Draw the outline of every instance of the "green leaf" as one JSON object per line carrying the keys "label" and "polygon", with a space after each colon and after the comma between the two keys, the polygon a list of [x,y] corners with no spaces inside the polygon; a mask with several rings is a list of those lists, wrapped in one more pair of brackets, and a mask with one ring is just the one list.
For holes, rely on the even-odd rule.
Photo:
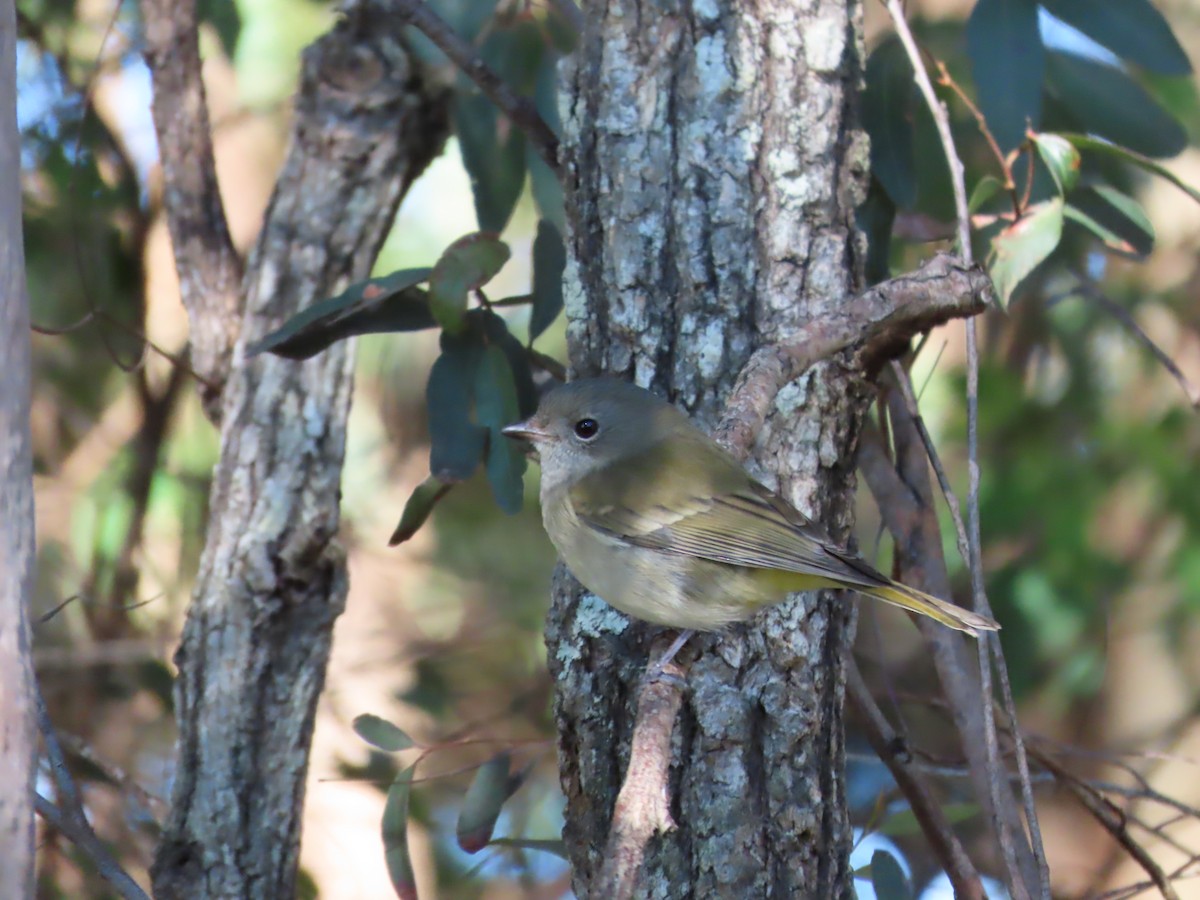
{"label": "green leaf", "polygon": [[1154,237],[1153,227],[1138,203],[1131,198],[1108,186],[1098,185],[1073,193],[1065,211],[1066,217],[1088,229],[1115,251],[1130,255],[1145,256],[1153,249]]}
{"label": "green leaf", "polygon": [[466,794],[457,822],[456,835],[459,846],[468,853],[475,853],[487,846],[491,840],[494,829],[504,803],[510,798],[520,784],[510,776],[511,756],[506,750],[479,767]]}
{"label": "green leaf", "polygon": [[490,839],[489,846],[510,847],[525,850],[532,850],[550,853],[563,859],[569,861],[569,857],[566,850],[564,841],[560,839],[537,839],[502,837]]}
{"label": "green leaf", "polygon": [[1187,143],[1187,136],[1182,126],[1124,71],[1106,64],[1065,53],[1051,52],[1047,58],[1047,76],[1049,89],[1066,108],[1067,114],[1079,124],[1081,131],[1107,139],[1121,146],[1151,157],[1171,157],[1183,150]]}
{"label": "green leaf", "polygon": [[410,766],[398,776],[388,790],[381,826],[381,833],[388,873],[394,889],[401,900],[417,900],[416,882],[407,843],[407,825],[409,800],[414,769]]}
{"label": "green leaf", "polygon": [[871,140],[870,149],[872,172],[884,187],[896,206],[905,209],[911,209],[917,201],[917,181],[913,152],[913,129],[915,96],[912,66],[899,40],[894,38],[881,43],[871,54],[867,62],[865,90],[863,96],[863,121]]}
{"label": "green leaf", "polygon": [[531,368],[529,351],[508,329],[507,324],[503,318],[488,310],[479,310],[484,332],[488,340],[498,345],[505,355],[511,369],[517,393],[518,417],[523,418],[533,413],[537,409],[538,395]]}
{"label": "green leaf", "polygon": [[[878,829],[879,833],[895,838],[916,836],[922,834],[922,827],[911,808],[906,808],[887,817]],[[942,811],[948,823],[953,825],[972,818],[980,812],[979,804],[963,802],[964,803],[950,803],[942,805]]]}
{"label": "green leaf", "polygon": [[513,373],[503,350],[493,343],[485,349],[476,376],[475,386],[476,412],[479,422],[488,429],[486,468],[488,479],[497,503],[506,513],[513,514],[520,511],[523,500],[523,475],[525,467],[525,458],[515,442],[504,437],[500,429],[520,418],[520,410]]}
{"label": "green leaf", "polygon": [[1034,139],[1039,154],[1054,180],[1061,194],[1065,194],[1074,188],[1079,179],[1081,160],[1080,154],[1072,143],[1060,135],[1044,133],[1038,133]]}
{"label": "green leaf", "polygon": [[1004,190],[1004,185],[999,179],[990,175],[985,175],[975,184],[969,199],[968,210],[971,215],[978,212],[995,196]]}
{"label": "green leaf", "polygon": [[426,268],[399,270],[386,276],[352,284],[340,294],[317,303],[294,316],[282,326],[245,348],[247,357],[268,351],[289,359],[306,359],[325,349],[337,340],[361,334],[418,330],[433,327],[437,324],[430,309],[425,292],[414,286],[429,279],[433,270]]}
{"label": "green leaf", "polygon": [[1064,213],[1064,201],[1060,196],[1028,208],[1025,216],[1001,232],[992,243],[992,257],[989,270],[1002,305],[1006,307],[1018,285],[1058,246],[1061,237]]}
{"label": "green leaf", "polygon": [[453,105],[453,120],[464,166],[470,178],[478,224],[485,231],[501,232],[506,226],[520,196],[524,184],[526,171],[526,141],[523,132],[499,113],[487,97],[464,88],[457,93]]}
{"label": "green leaf", "polygon": [[1045,58],[1038,25],[1038,11],[1036,0],[978,0],[967,23],[966,36],[980,108],[993,135],[1003,150],[1007,151],[1023,143],[1028,123],[1036,129],[1040,123],[1042,86]]}
{"label": "green leaf", "polygon": [[364,741],[386,752],[395,752],[413,747],[414,742],[405,732],[390,722],[378,716],[369,713],[359,715],[354,719],[352,724],[355,731]]}
{"label": "green leaf", "polygon": [[414,490],[405,505],[400,521],[388,542],[388,546],[395,546],[412,538],[425,522],[438,502],[449,492],[452,486],[431,475]]}
{"label": "green leaf", "polygon": [[1123,160],[1166,180],[1189,195],[1192,199],[1200,203],[1200,191],[1192,187],[1166,168],[1149,158],[1135,151],[1117,145],[1107,140],[1084,134],[1069,133],[1061,135],[1082,150],[1096,152]]}
{"label": "green leaf", "polygon": [[533,247],[533,307],[529,327],[531,343],[553,323],[563,309],[563,297],[562,282],[566,259],[565,250],[560,233],[548,220],[539,221]]}
{"label": "green leaf", "polygon": [[913,894],[902,868],[894,856],[885,850],[880,849],[873,853],[871,863],[871,882],[878,900],[912,900]]}
{"label": "green leaf", "polygon": [[566,223],[563,188],[556,174],[531,145],[527,145],[526,160],[530,176],[531,192],[536,206],[542,217],[553,225],[561,233],[565,232]]}
{"label": "green leaf", "polygon": [[457,239],[442,254],[429,277],[429,300],[434,315],[443,328],[452,333],[462,331],[467,304],[468,292],[484,285],[501,269],[510,256],[510,250],[494,233],[478,232]]}
{"label": "green leaf", "polygon": [[1046,11],[1091,38],[1117,55],[1152,71],[1167,75],[1188,75],[1192,70],[1188,57],[1177,41],[1167,21],[1149,0],[1042,0]]}
{"label": "green leaf", "polygon": [[471,421],[476,373],[483,350],[482,337],[473,331],[461,337],[443,334],[441,354],[431,369],[426,391],[431,446],[430,469],[433,476],[445,484],[463,481],[472,475],[483,458],[487,432]]}

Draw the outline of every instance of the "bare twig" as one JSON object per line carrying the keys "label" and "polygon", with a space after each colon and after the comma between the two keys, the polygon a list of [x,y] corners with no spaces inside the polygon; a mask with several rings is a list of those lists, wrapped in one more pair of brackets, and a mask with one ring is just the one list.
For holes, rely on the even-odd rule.
{"label": "bare twig", "polygon": [[34,804],[36,811],[48,824],[68,837],[94,864],[98,872],[124,900],[149,900],[148,896],[109,852],[107,848],[91,828],[86,819],[78,820],[65,812],[40,794],[34,793]]}
{"label": "bare twig", "polygon": [[561,169],[558,157],[559,140],[531,101],[516,94],[500,76],[422,0],[390,0],[389,6],[395,13],[418,29],[431,41],[466,75],[476,84],[485,95],[519,127],[523,130],[547,165],[561,178]]}
{"label": "bare twig", "polygon": [[986,308],[993,291],[987,275],[944,254],[938,254],[913,272],[876,285],[838,309],[836,314],[811,320],[786,342],[756,350],[740,373],[714,438],[734,452],[744,454],[762,425],[780,389],[816,362],[860,341],[867,357],[879,358],[905,344],[915,334],[954,318],[974,315]]}
{"label": "bare twig", "polygon": [[858,709],[862,715],[867,737],[879,758],[888,768],[910,805],[935,855],[945,869],[956,897],[982,900],[985,896],[980,877],[938,803],[909,761],[897,752],[898,736],[874,701],[855,662],[852,658],[847,665],[847,697]]}
{"label": "bare twig", "polygon": [[[903,11],[900,0],[887,0],[887,8],[914,70],[914,77],[935,122],[950,173],[955,204],[958,251],[964,263],[970,266],[973,261],[970,237],[970,223],[963,164],[956,151],[946,108],[937,98]],[[968,502],[968,538],[969,554],[966,560],[971,576],[974,609],[985,616],[991,613],[984,589],[979,514],[978,411],[978,379],[979,359],[976,324],[972,317],[964,322],[968,363],[967,394]],[[1014,843],[1020,836],[1014,834],[1006,818],[996,817],[997,832],[1012,891],[1020,897],[1022,889],[1032,895],[1036,888],[1039,895],[1048,897],[1050,892],[1048,867],[1045,859],[1024,749],[1018,729],[1014,728],[1014,739],[1022,782],[1022,793],[1029,836],[1029,845],[1036,868],[1033,879],[1019,869]],[[1015,722],[1015,715],[1008,678],[998,637],[992,635],[978,641],[981,700],[985,707],[984,723],[988,754],[990,790],[998,808],[1007,786],[1002,781],[995,722],[991,709],[991,659],[995,656],[1005,707]]]}
{"label": "bare twig", "polygon": [[34,801],[36,810],[45,820],[68,837],[95,865],[99,874],[126,900],[148,900],[147,895],[111,854],[92,828],[84,810],[81,795],[67,767],[63,752],[39,686],[35,686],[36,713],[52,777],[62,807],[57,806],[35,792]]}
{"label": "bare twig", "polygon": [[1115,319],[1142,344],[1179,384],[1194,408],[1200,409],[1200,391],[1186,376],[1171,357],[1150,338],[1126,309],[1106,295],[1095,283],[1080,272],[1074,272],[1078,282],[1079,293],[1086,299],[1091,301]]}
{"label": "bare twig", "polygon": [[[595,896],[623,900],[632,897],[647,843],[655,834],[673,830],[676,826],[671,816],[667,782],[671,758],[671,741],[674,723],[681,705],[686,671],[679,663],[671,662],[662,668],[665,677],[645,681],[639,694],[637,718],[631,740],[630,757],[624,780],[616,801],[602,866],[595,890]],[[661,639],[655,642],[650,655],[651,660],[659,659],[668,641]]]}

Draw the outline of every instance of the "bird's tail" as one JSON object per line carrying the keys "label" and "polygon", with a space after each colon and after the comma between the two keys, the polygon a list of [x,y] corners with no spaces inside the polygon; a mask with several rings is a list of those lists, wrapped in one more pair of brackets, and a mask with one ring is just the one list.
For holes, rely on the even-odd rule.
{"label": "bird's tail", "polygon": [[912,588],[893,582],[893,584],[867,588],[863,587],[856,588],[862,593],[933,619],[949,627],[977,637],[980,631],[994,631],[1000,628],[999,624],[991,619]]}

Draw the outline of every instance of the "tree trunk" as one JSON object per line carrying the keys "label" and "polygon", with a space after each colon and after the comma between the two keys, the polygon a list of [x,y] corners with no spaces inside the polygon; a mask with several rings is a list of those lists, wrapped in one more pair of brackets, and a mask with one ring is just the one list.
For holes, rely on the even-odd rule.
{"label": "tree trunk", "polygon": [[0,861],[6,893],[14,898],[34,895],[34,835],[32,798],[36,756],[28,607],[34,586],[34,508],[30,427],[31,381],[30,321],[25,279],[20,182],[20,137],[16,120],[15,7],[10,1],[0,5]]}
{"label": "tree trunk", "polygon": [[400,38],[400,25],[375,6],[355,6],[333,31],[306,52],[289,155],[279,178],[244,284],[245,312],[221,404],[221,456],[214,476],[210,524],[197,584],[176,660],[179,671],[176,692],[180,737],[171,813],[151,872],[158,898],[292,897],[294,893],[304,789],[316,700],[323,684],[334,622],[344,605],[347,581],[343,552],[336,541],[346,420],[352,388],[353,342],[339,343],[305,364],[268,356],[243,359],[243,347],[301,309],[367,276],[407,186],[442,147],[447,129],[444,98],[425,83]]}
{"label": "tree trunk", "polygon": [[[861,288],[861,244],[853,214],[865,191],[868,148],[854,109],[863,69],[860,8],[847,0],[741,3],[736,0],[612,0],[586,6],[587,28],[565,79],[565,157],[571,218],[566,292],[571,363],[577,374],[614,373],[664,392],[711,428],[740,369],[755,348],[787,339],[807,318],[836,309]],[[854,608],[842,596],[808,593],[722,635],[702,637],[676,730],[669,794],[678,829],[649,845],[637,895],[655,897],[851,897],[850,836],[843,781],[842,687]],[[567,813],[566,834],[580,897],[590,896],[603,855],[614,799],[624,774],[648,631],[561,580],[547,629],[550,664],[557,680],[556,711]],[[870,397],[861,375],[838,358],[821,364],[782,390],[748,460],[752,471],[843,540],[851,528],[855,441]]]}

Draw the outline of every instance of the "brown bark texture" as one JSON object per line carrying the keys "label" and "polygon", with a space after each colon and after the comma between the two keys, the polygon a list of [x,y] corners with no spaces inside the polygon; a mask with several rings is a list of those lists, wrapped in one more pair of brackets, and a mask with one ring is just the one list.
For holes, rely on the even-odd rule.
{"label": "brown bark texture", "polygon": [[[813,317],[838,314],[860,289],[863,248],[853,217],[866,189],[867,145],[853,109],[863,70],[860,8],[847,0],[741,3],[736,0],[610,0],[584,7],[587,23],[580,47],[564,72],[564,160],[571,217],[566,293],[571,363],[576,374],[614,373],[659,390],[713,428],[741,367],[760,346],[781,344]],[[676,729],[668,800],[677,828],[649,844],[635,895],[660,898],[851,897],[842,710],[852,606],[841,595],[804,594],[729,632],[701,638]],[[549,663],[557,681],[556,709],[562,782],[568,800],[566,830],[579,897],[594,897],[616,794],[625,774],[637,692],[651,634],[560,576],[547,631]],[[789,383],[777,396],[747,460],[752,471],[843,540],[851,529],[855,442],[870,396],[863,375],[841,354]]]}
{"label": "brown bark texture", "polygon": [[25,278],[20,181],[20,139],[16,120],[15,5],[8,1],[0,5],[0,881],[9,897],[33,896],[34,874],[33,794],[36,745],[28,610],[34,583],[34,507],[30,426],[31,386],[30,318]]}
{"label": "brown bark texture", "polygon": [[[180,737],[170,816],[151,872],[156,898],[291,897],[295,893],[301,814],[315,705],[323,683],[334,622],[344,606],[347,584],[344,554],[338,543],[339,489],[353,368],[353,342],[340,343],[303,364],[265,355],[245,360],[242,348],[303,308],[367,276],[407,186],[440,150],[448,130],[444,95],[424,80],[400,35],[400,26],[375,5],[354,6],[332,31],[305,52],[290,148],[243,282],[243,310],[221,403],[221,454],[214,477],[209,528],[197,583],[176,659],[179,670],[176,692]],[[190,251],[176,242],[177,257]]]}

